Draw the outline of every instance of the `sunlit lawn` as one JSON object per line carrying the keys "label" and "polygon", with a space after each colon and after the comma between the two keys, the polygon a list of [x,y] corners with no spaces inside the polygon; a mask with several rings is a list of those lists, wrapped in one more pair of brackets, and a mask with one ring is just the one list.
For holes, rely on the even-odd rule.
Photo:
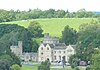
{"label": "sunlit lawn", "polygon": [[[92,19],[93,18],[54,18],[48,19],[50,18],[46,18],[42,19],[32,19],[35,21],[39,22],[44,32],[42,33],[50,33],[51,36],[56,36],[61,37],[61,33],[65,26],[68,25],[73,28],[77,30],[78,30],[79,26],[84,23],[90,23]],[[28,22],[33,20],[29,20],[27,21],[22,20],[20,21],[4,22],[0,24],[17,24],[23,26],[27,28],[29,24],[30,23]],[[95,20],[96,20],[96,19],[95,18]]]}
{"label": "sunlit lawn", "polygon": [[[22,70],[38,70],[38,65],[31,66],[23,65]],[[69,67],[65,67],[67,68],[52,68],[49,70],[73,70]],[[81,70],[85,70],[85,68],[80,67]]]}

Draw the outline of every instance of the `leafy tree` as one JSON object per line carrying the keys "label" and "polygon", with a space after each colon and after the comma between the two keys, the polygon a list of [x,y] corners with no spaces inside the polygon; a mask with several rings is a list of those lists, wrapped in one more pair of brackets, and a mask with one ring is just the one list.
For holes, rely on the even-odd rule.
{"label": "leafy tree", "polygon": [[71,66],[72,70],[73,69],[78,66],[79,60],[76,55],[75,53],[74,55],[70,56],[69,62]]}
{"label": "leafy tree", "polygon": [[100,31],[99,33],[100,29],[100,24],[98,24],[93,22],[90,24],[83,24],[80,28],[79,32],[78,33],[78,39],[76,53],[77,58],[81,60],[86,61],[88,64],[88,61],[91,61],[92,55],[92,54],[96,53],[94,51],[94,48],[99,48],[100,46],[99,42],[100,42],[99,38],[100,40]]}
{"label": "leafy tree", "polygon": [[92,58],[90,66],[90,70],[100,70],[100,49],[96,51],[98,51],[98,53],[92,55]]}
{"label": "leafy tree", "polygon": [[43,31],[39,23],[35,21],[31,21],[28,27],[28,30],[32,33],[33,37],[36,37],[34,38],[38,37],[42,37],[43,36],[42,33]]}
{"label": "leafy tree", "polygon": [[34,40],[33,43],[32,50],[33,52],[37,52],[39,47],[39,46],[36,40]]}
{"label": "leafy tree", "polygon": [[12,65],[13,59],[11,58],[12,57],[7,54],[4,55],[1,55],[0,58],[0,60],[4,60],[2,61],[7,60],[8,61],[10,65]]}
{"label": "leafy tree", "polygon": [[32,9],[34,10],[30,9],[28,11],[24,11],[16,10],[17,11],[12,10],[8,11],[6,10],[0,9],[0,22],[6,22],[13,21],[17,20],[15,21],[22,20],[32,19],[41,18],[64,18],[62,17],[71,18],[77,18],[75,17],[80,18],[87,17],[85,18],[92,17],[96,17],[94,18],[100,17],[100,15],[96,14],[94,14],[94,13],[90,11],[86,11],[85,9],[81,9],[76,12],[69,12],[68,10],[66,11],[62,10],[58,10],[56,11],[55,9],[51,9],[42,11],[43,10],[36,8],[38,9]]}
{"label": "leafy tree", "polygon": [[63,10],[57,10],[56,15],[57,18],[63,18],[65,15],[65,11]]}
{"label": "leafy tree", "polygon": [[[32,50],[32,36],[31,33],[28,31],[29,30],[21,26],[19,26],[15,24],[2,24],[0,25],[0,39],[2,37],[3,40],[5,40],[5,42],[2,41],[2,40],[0,42],[2,42],[1,45],[2,47],[7,47],[8,44],[8,48],[9,46],[13,45],[13,44],[16,45],[16,42],[18,42],[18,41],[23,41],[23,52],[30,52]],[[6,45],[6,46],[2,46],[2,45]],[[4,44],[2,44],[3,42]],[[7,42],[7,43],[6,42]],[[6,43],[6,44],[5,44]]]}
{"label": "leafy tree", "polygon": [[16,56],[14,55],[16,54],[11,53],[10,49],[11,43],[9,40],[11,36],[12,38],[12,34],[5,34],[0,40],[0,49],[2,49],[0,52],[1,57],[0,58],[3,59],[8,60],[10,64],[10,65],[15,64],[17,64],[21,66],[21,64],[20,59]]}
{"label": "leafy tree", "polygon": [[77,11],[76,15],[78,18],[82,18],[85,17],[86,13],[86,10],[85,9],[81,9]]}
{"label": "leafy tree", "polygon": [[78,33],[78,37],[79,35],[78,40],[80,43],[81,41],[82,46],[87,47],[90,45],[91,45],[95,48],[100,46],[99,42],[100,40],[97,39],[100,39],[100,24],[94,23],[91,24],[85,24],[81,25],[80,30]]}
{"label": "leafy tree", "polygon": [[0,70],[10,70],[10,65],[8,61],[4,60],[0,60]]}
{"label": "leafy tree", "polygon": [[77,40],[77,34],[76,29],[75,31],[72,27],[71,29],[68,25],[66,26],[65,27],[63,32],[62,30],[62,39],[61,37],[62,42],[66,44],[67,45],[72,44],[76,44]]}
{"label": "leafy tree", "polygon": [[19,65],[15,64],[11,66],[11,69],[14,70],[21,70],[21,67]]}
{"label": "leafy tree", "polygon": [[48,58],[47,61],[46,59],[44,63],[43,61],[39,67],[38,65],[38,70],[50,70],[50,63]]}

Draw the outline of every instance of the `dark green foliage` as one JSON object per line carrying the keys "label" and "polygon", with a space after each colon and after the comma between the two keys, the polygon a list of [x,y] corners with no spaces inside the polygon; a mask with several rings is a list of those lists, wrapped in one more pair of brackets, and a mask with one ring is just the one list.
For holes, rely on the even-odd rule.
{"label": "dark green foliage", "polygon": [[90,70],[90,69],[89,65],[87,68],[86,66],[86,70]]}
{"label": "dark green foliage", "polygon": [[18,57],[13,53],[9,53],[9,54],[13,60],[12,64],[18,64],[21,68],[22,64],[21,66],[21,62],[19,58],[20,57]]}
{"label": "dark green foliage", "polygon": [[38,65],[38,70],[50,70],[50,63],[48,58],[44,63],[43,61],[39,67]]}
{"label": "dark green foliage", "polygon": [[[18,41],[23,41],[23,52],[30,52],[32,48],[32,39],[31,39],[32,37],[31,33],[25,28],[21,26],[19,26],[15,24],[2,24],[0,25],[0,38],[2,39],[0,41],[1,44],[0,44],[1,46],[0,47],[4,48],[3,47],[8,47],[12,45],[16,45]],[[5,43],[7,43],[5,44]],[[5,45],[5,46],[4,46]]]}
{"label": "dark green foliage", "polygon": [[42,37],[43,36],[42,33],[43,31],[39,23],[35,21],[31,21],[28,27],[28,30],[32,33],[33,37],[36,37],[34,38],[38,37]]}
{"label": "dark green foliage", "polygon": [[79,67],[75,67],[75,69],[73,70],[80,70]]}
{"label": "dark green foliage", "polygon": [[78,33],[79,38],[78,36],[79,43],[80,41],[81,43],[84,47],[89,47],[87,46],[91,45],[95,48],[100,46],[99,42],[100,42],[99,38],[100,40],[100,24],[98,24],[95,22],[90,22],[93,24],[87,24],[81,25],[80,30]]}
{"label": "dark green foliage", "polygon": [[19,65],[15,64],[11,66],[11,70],[21,70],[21,67]]}
{"label": "dark green foliage", "polygon": [[100,70],[100,49],[96,49],[98,50],[94,50],[98,52],[93,54],[91,59],[90,70]]}
{"label": "dark green foliage", "polygon": [[0,60],[5,61],[5,60],[8,61],[11,66],[13,63],[12,64],[13,60],[14,59],[10,58],[12,57],[7,54],[4,55],[2,55],[0,56]]}
{"label": "dark green foliage", "polygon": [[0,59],[5,60],[7,60],[8,61],[10,65],[15,64],[17,64],[21,66],[21,64],[20,59],[16,56],[14,55],[16,54],[11,53],[10,46],[13,45],[17,45],[18,41],[22,41],[23,43],[23,52],[28,52],[32,51],[32,42],[33,44],[31,37],[32,39],[32,36],[30,32],[25,28],[17,25],[15,24],[1,24],[0,27],[0,31],[1,29],[0,34]]}
{"label": "dark green foliage", "polygon": [[10,70],[10,65],[8,61],[4,60],[0,60],[0,70]]}
{"label": "dark green foliage", "polygon": [[39,45],[36,41],[35,39],[33,42],[32,50],[33,52],[37,52],[39,47]]}
{"label": "dark green foliage", "polygon": [[77,53],[76,51],[77,54],[76,54],[79,59],[87,62],[91,60],[92,55],[94,52],[94,48],[100,48],[100,24],[98,24],[92,21],[91,24],[87,24],[81,25],[80,30],[78,33],[78,37],[77,50],[76,48]]}
{"label": "dark green foliage", "polygon": [[72,27],[71,29],[68,25],[66,26],[65,27],[63,32],[62,30],[62,42],[66,44],[67,45],[72,44],[76,44],[77,40],[77,34],[76,29],[75,31]]}
{"label": "dark green foliage", "polygon": [[95,17],[97,17],[95,18],[100,17],[100,15],[98,14],[94,14],[94,13],[90,11],[86,11],[85,9],[81,9],[76,12],[69,12],[68,10],[66,11],[62,10],[58,10],[56,11],[55,9],[51,9],[42,11],[43,10],[36,8],[38,9],[32,9],[34,10],[30,9],[28,10],[30,11],[22,11],[18,10],[14,11],[14,10],[7,11],[2,9],[0,9],[0,22],[6,22],[18,20],[25,20],[29,19],[44,18],[65,18],[63,17],[72,18],[84,18]]}
{"label": "dark green foliage", "polygon": [[71,57],[70,55],[69,62],[71,66],[71,68],[74,68],[78,66],[79,60],[76,55],[72,55]]}
{"label": "dark green foliage", "polygon": [[38,65],[38,70],[48,70],[46,66],[44,65],[40,65],[39,67]]}

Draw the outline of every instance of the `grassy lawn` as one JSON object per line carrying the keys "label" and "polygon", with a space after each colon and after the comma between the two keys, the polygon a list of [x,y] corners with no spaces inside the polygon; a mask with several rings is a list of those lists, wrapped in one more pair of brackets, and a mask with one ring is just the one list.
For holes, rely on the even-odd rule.
{"label": "grassy lawn", "polygon": [[37,70],[37,67],[39,66],[31,66],[23,65],[22,68],[22,70]]}
{"label": "grassy lawn", "polygon": [[[49,18],[51,19],[47,18],[45,19],[34,19],[32,20],[36,21],[40,23],[42,28],[44,31],[43,33],[50,33],[51,36],[56,36],[60,37],[61,35],[61,33],[65,26],[68,25],[73,28],[77,30],[78,30],[79,26],[84,23],[90,23],[92,19],[93,18]],[[29,24],[29,21],[33,21],[31,20],[26,21],[22,20],[20,21],[6,22],[0,23],[3,24],[17,24],[23,26],[27,28]],[[95,20],[96,20],[96,19],[95,18]]]}
{"label": "grassy lawn", "polygon": [[[38,65],[32,66],[23,65],[22,70],[38,70]],[[49,70],[73,70],[69,67],[65,67],[67,68],[52,68]],[[86,70],[84,68],[80,67],[81,70]]]}

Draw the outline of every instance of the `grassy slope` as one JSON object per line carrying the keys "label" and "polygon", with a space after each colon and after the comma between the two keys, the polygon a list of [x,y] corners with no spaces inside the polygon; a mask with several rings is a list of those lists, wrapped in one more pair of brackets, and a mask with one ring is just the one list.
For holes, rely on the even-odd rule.
{"label": "grassy slope", "polygon": [[[84,23],[88,23],[91,22],[92,18],[52,18],[50,19],[32,19],[35,21],[39,22],[41,24],[42,28],[44,31],[43,33],[50,33],[51,36],[56,36],[60,37],[61,35],[61,33],[65,26],[68,25],[73,28],[77,30],[78,30],[79,26],[80,25]],[[29,24],[30,23],[28,22],[33,20],[25,21],[21,20],[23,21],[19,21],[7,22],[1,24],[17,24],[23,26],[27,28]]]}

